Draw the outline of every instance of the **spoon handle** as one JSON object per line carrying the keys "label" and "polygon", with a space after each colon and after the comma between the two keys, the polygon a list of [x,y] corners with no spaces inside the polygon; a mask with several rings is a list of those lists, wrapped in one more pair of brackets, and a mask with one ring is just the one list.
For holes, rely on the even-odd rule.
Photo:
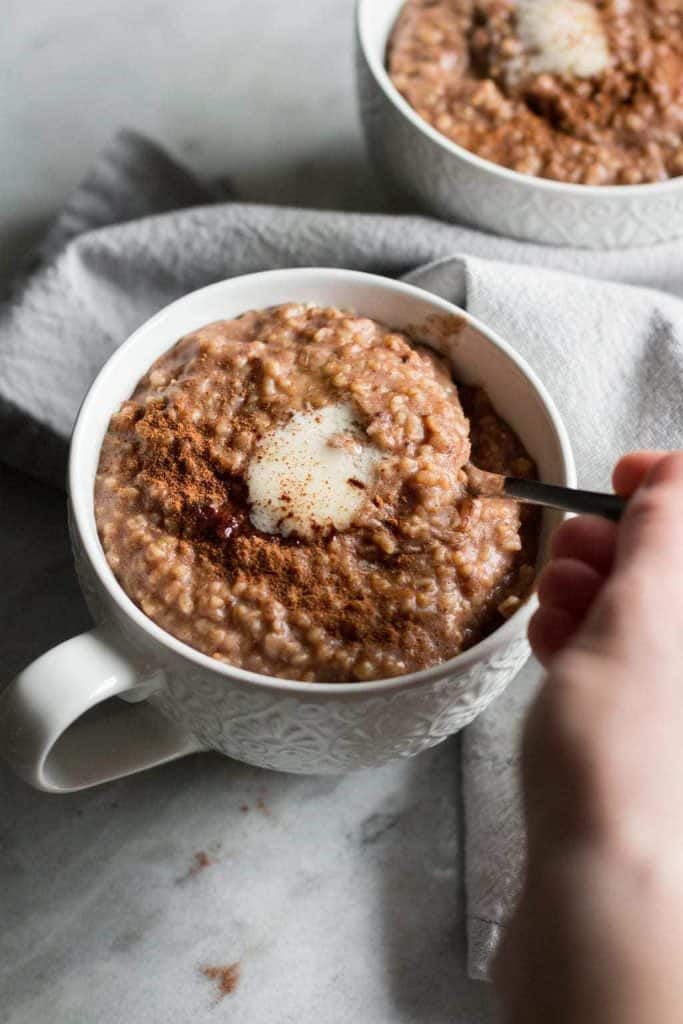
{"label": "spoon handle", "polygon": [[538,481],[507,476],[504,480],[504,493],[520,501],[578,513],[598,515],[616,522],[620,520],[626,506],[626,500],[616,495],[568,488],[542,483]]}

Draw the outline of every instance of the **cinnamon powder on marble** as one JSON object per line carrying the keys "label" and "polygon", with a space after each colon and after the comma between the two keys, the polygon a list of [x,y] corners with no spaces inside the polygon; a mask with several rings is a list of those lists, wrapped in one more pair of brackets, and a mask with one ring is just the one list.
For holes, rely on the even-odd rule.
{"label": "cinnamon powder on marble", "polygon": [[241,963],[238,961],[229,965],[221,966],[207,966],[202,968],[202,974],[208,979],[217,983],[218,993],[218,999],[220,1000],[233,993],[239,984],[241,971]]}

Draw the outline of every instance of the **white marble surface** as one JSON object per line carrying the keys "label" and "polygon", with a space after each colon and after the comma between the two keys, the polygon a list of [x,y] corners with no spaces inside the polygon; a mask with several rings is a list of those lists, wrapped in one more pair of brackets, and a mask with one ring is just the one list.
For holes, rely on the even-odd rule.
{"label": "white marble surface", "polygon": [[[0,767],[0,1016],[2,1024],[158,1024],[176,1021],[323,1024],[354,1020],[369,1024],[490,1024],[494,1011],[491,991],[465,978],[457,740],[412,761],[340,780],[275,775],[206,754],[87,793],[60,798],[34,793]],[[112,131],[123,124],[149,132],[201,173],[230,177],[245,198],[347,208],[378,208],[381,204],[364,161],[351,74],[351,3],[347,0],[248,0],[115,0],[7,0],[0,37],[0,73],[7,81],[0,110],[3,186],[0,192],[0,270],[6,277]],[[0,469],[0,634],[2,641],[1,685],[41,650],[89,625],[70,565],[62,494]],[[241,962],[240,984],[221,1000],[202,967]],[[200,850],[212,863],[187,876]]]}

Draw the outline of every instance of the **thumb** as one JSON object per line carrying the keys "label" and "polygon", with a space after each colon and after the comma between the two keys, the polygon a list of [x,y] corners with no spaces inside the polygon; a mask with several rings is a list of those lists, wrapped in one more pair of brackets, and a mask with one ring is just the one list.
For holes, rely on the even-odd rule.
{"label": "thumb", "polygon": [[660,450],[634,450],[622,456],[614,467],[613,474],[613,484],[615,492],[625,498],[630,498],[644,480],[648,473],[667,453]]}
{"label": "thumb", "polygon": [[654,574],[661,575],[660,583],[683,575],[683,451],[661,456],[648,470],[629,501],[618,530],[615,563],[615,571],[641,566]]}
{"label": "thumb", "polygon": [[608,656],[618,663],[626,662],[638,670],[624,674],[622,687],[635,679],[638,686],[653,673],[665,649],[671,649],[673,661],[680,656],[683,613],[683,451],[664,455],[648,469],[629,501],[617,531],[613,570],[573,641],[575,647],[602,657]]}

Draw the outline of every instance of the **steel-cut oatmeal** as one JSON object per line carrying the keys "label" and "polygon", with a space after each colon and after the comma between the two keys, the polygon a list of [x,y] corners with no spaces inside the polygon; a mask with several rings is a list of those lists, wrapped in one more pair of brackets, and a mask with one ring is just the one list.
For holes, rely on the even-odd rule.
{"label": "steel-cut oatmeal", "polygon": [[508,499],[472,499],[466,495],[466,465],[469,459],[485,469],[531,476],[535,467],[511,430],[496,414],[483,391],[456,387],[445,364],[433,352],[380,323],[333,308],[288,304],[201,327],[158,359],[113,417],[103,443],[95,488],[95,508],[99,534],[111,568],[127,593],[151,619],[176,637],[220,661],[270,675],[307,681],[353,681],[395,676],[444,661],[482,638],[520,605],[533,582],[538,519]]}
{"label": "steel-cut oatmeal", "polygon": [[409,103],[443,135],[480,156],[521,173],[581,184],[638,184],[683,175],[683,3],[679,0],[406,0],[390,38],[386,62],[393,82]]}

